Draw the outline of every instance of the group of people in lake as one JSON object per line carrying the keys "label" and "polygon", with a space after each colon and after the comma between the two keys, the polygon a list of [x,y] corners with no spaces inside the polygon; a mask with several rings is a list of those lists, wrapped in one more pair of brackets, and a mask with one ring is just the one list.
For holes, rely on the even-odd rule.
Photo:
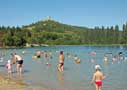
{"label": "group of people in lake", "polygon": [[[9,77],[12,77],[12,65],[14,64],[18,64],[16,65],[17,71],[17,75],[20,76],[22,75],[23,59],[19,54],[18,56],[15,52],[14,54],[9,54],[11,55],[10,58],[7,63],[6,66],[8,73]],[[101,71],[101,69],[100,65],[96,65],[95,68],[96,72],[94,73],[93,78],[91,82],[91,83],[95,82],[96,90],[101,90],[102,88],[102,81],[105,77]],[[59,72],[63,72],[64,70],[64,66],[65,56],[63,51],[60,51],[59,54],[58,62],[58,66],[57,67]],[[43,52],[39,50],[37,50],[33,56],[33,58],[39,59],[43,55],[45,59],[49,56],[48,55],[45,50],[44,52]],[[77,57],[77,55],[73,55],[72,53],[67,53],[67,56],[72,58],[75,62],[79,64],[81,62],[80,58]],[[94,53],[91,53],[95,55],[95,51]],[[24,55],[24,52],[23,53]]]}
{"label": "group of people in lake", "polygon": [[[95,83],[96,90],[102,90],[102,82],[105,77],[106,77],[101,71],[101,66],[99,65],[95,65],[95,71],[96,71],[93,75],[93,77],[91,83],[92,83],[96,82]],[[65,57],[64,56],[63,51],[60,51],[59,60],[58,67],[58,69],[61,73],[64,69],[64,61]],[[80,63],[80,59],[76,56],[74,56],[74,61],[75,59],[76,63]],[[68,56],[73,56],[73,55],[68,53]],[[96,52],[92,53],[92,54],[96,55]]]}
{"label": "group of people in lake", "polygon": [[120,52],[117,54],[112,55],[114,54],[112,53],[106,53],[104,56],[104,60],[103,58],[104,62],[108,62],[111,61],[112,63],[113,64],[121,62],[119,61],[125,62],[127,59],[127,53],[123,54],[124,53]]}
{"label": "group of people in lake", "polygon": [[[23,60],[22,56],[15,53],[14,54],[12,53],[10,54],[10,58],[7,62],[6,66],[8,73],[9,77],[12,77],[12,71],[13,73],[12,66],[12,65],[16,64],[17,75],[20,76],[22,75],[23,64]],[[101,66],[99,65],[95,65],[95,74],[94,72],[92,80],[91,82],[92,84],[95,83],[96,90],[102,90],[102,82],[105,77],[106,77],[101,71]],[[103,58],[104,62],[108,62],[109,58],[112,57],[112,61],[114,62],[118,62],[118,60],[123,60],[127,59],[127,56],[124,56],[122,52],[119,52],[118,55],[114,55],[111,53],[106,53]],[[52,59],[53,57],[53,56],[52,52],[49,52],[49,53],[45,51],[37,50],[32,57],[36,59],[41,59],[39,58],[44,57],[44,58],[46,61],[48,57],[49,58]],[[59,55],[58,60],[57,68],[59,72],[63,72],[64,71],[64,67],[65,55],[63,51],[59,51]],[[71,53],[67,53],[67,56],[72,58],[77,64],[80,64],[81,62],[80,58],[76,55]],[[89,53],[88,54],[92,56],[96,56],[97,55],[97,51],[93,51]],[[51,66],[51,64],[47,61],[46,65],[49,66]],[[23,51],[22,53],[23,55],[27,52]],[[91,61],[94,62],[94,60],[92,57]]]}

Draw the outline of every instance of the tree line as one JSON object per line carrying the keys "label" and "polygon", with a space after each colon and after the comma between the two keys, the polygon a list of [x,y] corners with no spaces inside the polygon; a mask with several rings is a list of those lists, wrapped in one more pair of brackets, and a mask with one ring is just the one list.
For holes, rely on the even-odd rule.
{"label": "tree line", "polygon": [[90,28],[74,26],[63,24],[60,23],[52,20],[48,21],[40,21],[26,26],[18,27],[10,27],[0,26],[0,46],[4,46],[2,45],[9,46],[24,46],[27,44],[25,43],[34,44],[40,44],[57,45],[107,45],[122,44],[126,45],[127,43],[127,23],[125,24],[123,24],[123,26],[122,30],[120,30],[118,25],[113,26],[109,27],[103,27],[105,26],[100,27]]}

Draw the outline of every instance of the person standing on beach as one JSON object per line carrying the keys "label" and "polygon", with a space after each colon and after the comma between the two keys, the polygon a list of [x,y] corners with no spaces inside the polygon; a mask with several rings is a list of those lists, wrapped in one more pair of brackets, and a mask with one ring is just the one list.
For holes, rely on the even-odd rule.
{"label": "person standing on beach", "polygon": [[60,51],[59,60],[58,69],[61,73],[64,69],[64,56],[63,51]]}
{"label": "person standing on beach", "polygon": [[96,65],[95,68],[96,71],[93,75],[93,77],[91,83],[95,82],[95,84],[96,90],[102,90],[102,82],[105,77],[101,71],[101,69],[100,65]]}
{"label": "person standing on beach", "polygon": [[14,54],[14,59],[16,60],[17,64],[17,73],[20,77],[22,73],[22,68],[23,60],[21,56],[16,54]]}

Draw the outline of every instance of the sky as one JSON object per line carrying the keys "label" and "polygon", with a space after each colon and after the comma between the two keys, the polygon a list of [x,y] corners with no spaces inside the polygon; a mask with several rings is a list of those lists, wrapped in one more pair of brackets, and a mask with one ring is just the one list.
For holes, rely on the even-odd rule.
{"label": "sky", "polygon": [[0,26],[4,25],[5,26],[17,26],[28,25],[35,22],[42,20],[44,20],[47,16],[51,16],[53,20],[55,20],[65,24],[80,26],[82,26],[92,28],[96,26],[106,26],[104,27],[118,25],[122,28],[122,25],[127,22],[127,0],[0,0]]}

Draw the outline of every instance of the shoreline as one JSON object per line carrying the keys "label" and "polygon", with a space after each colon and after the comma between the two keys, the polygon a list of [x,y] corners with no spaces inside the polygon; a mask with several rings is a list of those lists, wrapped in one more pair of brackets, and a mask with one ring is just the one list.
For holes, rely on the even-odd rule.
{"label": "shoreline", "polygon": [[7,76],[0,72],[0,90],[27,90],[28,85],[24,83],[19,80],[11,79],[7,78]]}
{"label": "shoreline", "polygon": [[48,87],[44,86],[40,85],[42,86],[38,85],[35,85],[29,84],[26,82],[21,78],[11,78],[13,79],[9,78],[8,77],[5,73],[0,72],[0,90],[48,90]]}
{"label": "shoreline", "polygon": [[55,45],[41,46],[30,46],[32,47],[23,46],[17,47],[19,46],[7,46],[1,47],[0,45],[0,49],[9,49],[22,48],[30,48],[39,47],[43,47],[56,46],[127,46],[127,44],[110,44],[112,45],[108,44],[104,44],[106,45],[100,44],[92,44],[94,45],[90,44],[84,44],[82,45]]}

